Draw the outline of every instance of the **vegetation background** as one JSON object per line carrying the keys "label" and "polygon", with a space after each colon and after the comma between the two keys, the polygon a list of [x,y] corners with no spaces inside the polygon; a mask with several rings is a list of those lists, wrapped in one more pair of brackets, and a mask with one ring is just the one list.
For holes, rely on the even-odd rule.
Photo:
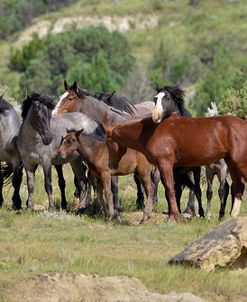
{"label": "vegetation background", "polygon": [[[50,93],[57,100],[63,89],[63,80],[78,81],[79,85],[94,92],[116,90],[134,103],[153,98],[156,86],[180,84],[186,91],[186,105],[195,115],[203,116],[211,102],[219,103],[219,112],[224,114],[231,113],[244,117],[247,113],[247,38],[247,2],[243,0],[91,0],[0,0],[0,93],[4,93],[7,100],[20,103],[27,92],[33,91]],[[122,224],[117,226],[106,222],[101,218],[94,220],[88,217],[80,218],[63,213],[51,215],[47,213],[23,213],[19,216],[8,210],[11,206],[11,188],[5,192],[5,206],[0,214],[0,285],[1,293],[22,278],[26,278],[41,272],[81,272],[114,275],[124,274],[137,277],[153,290],[161,292],[180,291],[189,291],[213,301],[246,301],[246,272],[233,275],[229,270],[218,270],[211,275],[194,269],[169,267],[167,261],[187,244],[202,235],[217,224],[218,198],[214,197],[214,216],[210,222],[193,219],[191,223],[168,226],[161,213],[167,209],[163,201],[156,208],[158,219],[145,226],[135,226],[142,213],[135,212],[135,190],[130,177],[122,178],[120,191],[124,211]],[[42,208],[46,203],[42,177],[37,175],[35,204]],[[72,208],[73,186],[70,173],[66,169],[68,194]],[[22,199],[26,199],[26,186],[25,181],[22,187]],[[247,208],[244,202],[241,214],[246,214]],[[161,202],[164,195],[161,187],[159,194]],[[58,190],[55,185],[55,197],[59,200]],[[205,185],[203,195],[205,201]]]}

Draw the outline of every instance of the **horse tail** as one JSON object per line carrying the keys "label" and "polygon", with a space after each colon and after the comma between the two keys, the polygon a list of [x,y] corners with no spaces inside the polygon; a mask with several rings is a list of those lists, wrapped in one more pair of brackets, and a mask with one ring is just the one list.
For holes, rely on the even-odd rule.
{"label": "horse tail", "polygon": [[11,183],[13,178],[13,170],[11,166],[10,166],[5,162],[1,162],[0,165],[0,174],[3,180],[3,185],[5,186]]}

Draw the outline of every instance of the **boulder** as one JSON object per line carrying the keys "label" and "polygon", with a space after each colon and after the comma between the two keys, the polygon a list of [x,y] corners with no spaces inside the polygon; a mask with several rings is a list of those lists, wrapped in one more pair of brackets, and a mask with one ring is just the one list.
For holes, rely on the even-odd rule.
{"label": "boulder", "polygon": [[232,267],[236,268],[239,267],[243,268],[246,267],[247,261],[247,216],[242,218],[232,218],[217,226],[217,227],[201,238],[194,241],[181,252],[172,258],[169,262],[171,264],[185,264],[200,268],[208,272],[214,271],[216,267]]}

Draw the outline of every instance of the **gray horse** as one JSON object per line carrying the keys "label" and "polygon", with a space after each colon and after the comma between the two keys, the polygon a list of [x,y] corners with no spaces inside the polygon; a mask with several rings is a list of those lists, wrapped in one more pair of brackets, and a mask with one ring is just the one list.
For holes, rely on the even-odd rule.
{"label": "gray horse", "polygon": [[[13,172],[12,182],[14,189],[13,198],[12,196],[13,204],[13,208],[17,210],[21,208],[21,201],[19,193],[22,176],[21,161],[19,153],[16,144],[16,140],[19,130],[21,123],[21,117],[17,113],[15,109],[1,96],[0,99],[0,160],[1,164],[0,185],[0,208],[3,203],[2,186],[3,188],[4,179],[8,178]],[[3,165],[2,161],[8,164],[7,165]]]}
{"label": "gray horse", "polygon": [[51,172],[51,165],[61,165],[69,162],[76,177],[82,192],[84,191],[87,180],[80,166],[81,158],[77,152],[70,157],[66,158],[62,158],[58,156],[57,151],[61,143],[62,139],[67,133],[66,129],[68,128],[85,129],[85,133],[93,136],[97,134],[98,123],[90,120],[84,115],[80,113],[68,113],[57,116],[51,116],[51,113],[54,108],[54,103],[48,96],[35,93],[23,101],[22,112],[23,122],[20,129],[17,140],[17,144],[27,176],[28,193],[27,208],[32,209],[32,201],[34,190],[35,172],[39,164],[43,169],[45,181],[45,189],[48,195],[49,203],[49,208],[53,208],[54,206],[52,195]]}

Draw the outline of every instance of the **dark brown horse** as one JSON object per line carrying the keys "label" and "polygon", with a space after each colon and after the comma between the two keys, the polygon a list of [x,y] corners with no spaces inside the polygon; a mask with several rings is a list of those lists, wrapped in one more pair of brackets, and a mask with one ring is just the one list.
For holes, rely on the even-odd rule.
{"label": "dark brown horse", "polygon": [[129,121],[113,127],[105,127],[107,132],[107,136],[125,148],[130,148],[142,152],[152,164],[157,165],[160,171],[163,183],[168,193],[170,206],[170,219],[178,219],[179,213],[175,197],[174,185],[173,166],[196,167],[209,164],[218,160],[224,158],[227,164],[233,183],[233,189],[235,196],[234,206],[231,213],[234,217],[238,215],[241,203],[241,199],[244,189],[244,185],[241,180],[242,176],[247,182],[247,123],[241,119],[233,116],[228,116],[201,118],[195,118],[181,117],[176,114],[174,114],[157,124],[150,118],[146,118],[135,121]]}

